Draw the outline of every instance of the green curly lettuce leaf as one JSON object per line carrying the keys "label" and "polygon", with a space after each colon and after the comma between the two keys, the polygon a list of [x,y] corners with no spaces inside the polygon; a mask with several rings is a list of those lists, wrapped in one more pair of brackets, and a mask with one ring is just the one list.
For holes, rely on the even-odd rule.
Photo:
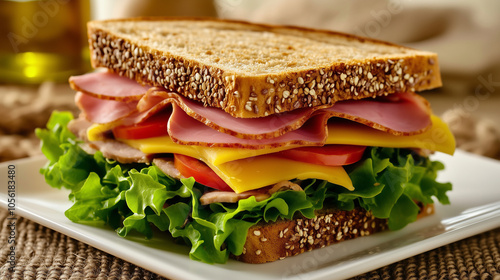
{"label": "green curly lettuce leaf", "polygon": [[63,187],[71,190],[69,198],[75,203],[64,213],[70,220],[79,223],[108,223],[121,236],[126,236],[132,232],[137,232],[148,238],[152,237],[154,228],[168,232],[175,238],[182,240],[191,247],[189,258],[209,263],[223,263],[227,261],[229,254],[241,255],[249,227],[259,222],[271,222],[281,219],[292,219],[298,215],[313,219],[316,210],[326,207],[333,207],[344,210],[351,210],[355,207],[362,207],[373,213],[375,217],[388,219],[390,229],[398,229],[415,220],[419,209],[415,202],[432,203],[432,197],[436,197],[441,203],[449,203],[446,193],[452,186],[436,182],[437,172],[443,168],[442,164],[414,154],[408,149],[368,148],[363,160],[346,168],[355,188],[353,192],[325,181],[312,179],[300,182],[304,191],[283,191],[274,193],[267,200],[257,201],[252,197],[233,203],[214,203],[203,207],[198,201],[206,187],[195,182],[193,178],[176,180],[166,175],[154,165],[136,164],[120,164],[106,158],[98,151],[91,155],[82,150],[79,141],[66,127],[72,116],[66,112],[54,112],[45,129],[37,129],[36,134],[41,140],[43,152],[49,161],[41,170],[48,184],[57,188]]}

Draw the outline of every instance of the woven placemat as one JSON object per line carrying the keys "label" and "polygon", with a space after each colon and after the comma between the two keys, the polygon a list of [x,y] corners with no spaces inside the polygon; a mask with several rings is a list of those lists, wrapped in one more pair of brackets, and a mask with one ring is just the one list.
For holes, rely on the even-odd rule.
{"label": "woven placemat", "polygon": [[11,253],[10,246],[8,242],[10,234],[9,224],[11,221],[6,210],[0,208],[0,220],[2,228],[0,235],[1,252],[0,261],[2,265],[0,269],[0,279],[24,280],[28,279],[45,280],[66,279],[70,280],[91,279],[111,279],[130,280],[165,279],[153,273],[101,251],[58,232],[52,230],[27,219],[16,216],[16,234],[15,265],[9,262]]}
{"label": "woven placemat", "polygon": [[[16,235],[15,265],[9,263],[10,245],[8,241],[10,235],[8,214],[6,210],[0,209],[0,221],[2,225],[0,236],[1,251],[0,260],[0,279],[24,280],[29,279],[46,280],[65,279],[73,280],[82,279],[118,279],[122,280],[157,279],[166,279],[153,273],[110,255],[58,232],[54,231],[22,217],[17,217],[16,224]],[[500,228],[480,234],[398,262],[359,276],[352,279],[487,279],[500,280]]]}

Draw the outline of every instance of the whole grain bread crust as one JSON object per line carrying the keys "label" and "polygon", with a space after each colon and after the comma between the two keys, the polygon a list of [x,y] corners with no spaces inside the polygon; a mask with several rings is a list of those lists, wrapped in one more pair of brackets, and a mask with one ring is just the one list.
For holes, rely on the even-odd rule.
{"label": "whole grain bread crust", "polygon": [[296,27],[267,25],[228,20],[199,18],[134,18],[125,21],[161,21],[168,22],[177,21],[208,22],[212,24],[221,24],[220,28],[247,29],[253,32],[272,33],[306,37],[319,42],[323,40],[340,37],[346,40],[346,44],[353,42],[378,45],[400,51],[380,57],[367,57],[339,63],[333,62],[327,65],[316,65],[296,71],[281,71],[259,75],[247,75],[210,64],[201,63],[195,59],[176,55],[165,51],[161,51],[148,43],[148,38],[136,39],[127,39],[116,35],[107,25],[118,23],[123,20],[94,21],[88,23],[88,33],[91,56],[92,67],[106,67],[110,71],[135,80],[141,83],[164,87],[211,107],[219,107],[233,116],[245,118],[260,117],[306,107],[317,106],[330,106],[340,100],[358,99],[386,95],[403,91],[420,91],[441,86],[437,54],[415,50],[385,42],[336,32]]}
{"label": "whole grain bread crust", "polygon": [[[230,256],[237,260],[248,263],[263,263],[275,261],[316,249],[325,247],[332,244],[356,238],[387,230],[387,220],[375,218],[371,213],[360,208],[356,208],[352,211],[334,210],[325,210],[317,214],[316,218],[310,219],[302,218],[291,220],[282,220],[272,223],[267,224],[263,223],[252,226],[247,233],[247,237],[242,254],[238,256]],[[434,213],[434,204],[429,204],[425,206],[419,204],[420,210],[417,219],[430,215]]]}

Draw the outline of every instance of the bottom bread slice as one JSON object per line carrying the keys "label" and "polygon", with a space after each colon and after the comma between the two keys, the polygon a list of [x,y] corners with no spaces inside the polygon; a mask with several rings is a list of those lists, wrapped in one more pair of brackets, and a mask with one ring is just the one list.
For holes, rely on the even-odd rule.
{"label": "bottom bread slice", "polygon": [[[248,232],[242,255],[231,257],[237,260],[248,263],[263,263],[270,262],[292,256],[343,241],[369,235],[374,233],[383,231],[387,229],[387,220],[375,218],[371,213],[361,208],[356,208],[352,211],[336,210],[325,210],[318,213],[313,219],[299,218],[292,220],[282,220],[272,223],[261,223],[251,227]],[[434,213],[434,204],[429,204],[421,207],[418,218],[429,215]]]}

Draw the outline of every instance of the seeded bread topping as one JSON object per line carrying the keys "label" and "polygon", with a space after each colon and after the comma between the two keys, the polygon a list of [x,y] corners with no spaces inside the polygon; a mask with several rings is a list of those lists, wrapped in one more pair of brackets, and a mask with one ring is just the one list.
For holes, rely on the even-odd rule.
{"label": "seeded bread topping", "polygon": [[[436,54],[412,49],[387,43],[339,33],[291,27],[280,27],[219,20],[186,19],[173,21],[167,19],[157,20],[140,19],[142,21],[96,21],[88,23],[92,63],[94,67],[105,67],[114,72],[146,84],[164,87],[209,106],[220,108],[234,116],[243,118],[260,117],[304,107],[329,106],[337,101],[372,97],[404,91],[417,91],[438,87],[441,83]],[[267,42],[262,48],[262,39]],[[260,47],[252,46],[258,43]]]}

